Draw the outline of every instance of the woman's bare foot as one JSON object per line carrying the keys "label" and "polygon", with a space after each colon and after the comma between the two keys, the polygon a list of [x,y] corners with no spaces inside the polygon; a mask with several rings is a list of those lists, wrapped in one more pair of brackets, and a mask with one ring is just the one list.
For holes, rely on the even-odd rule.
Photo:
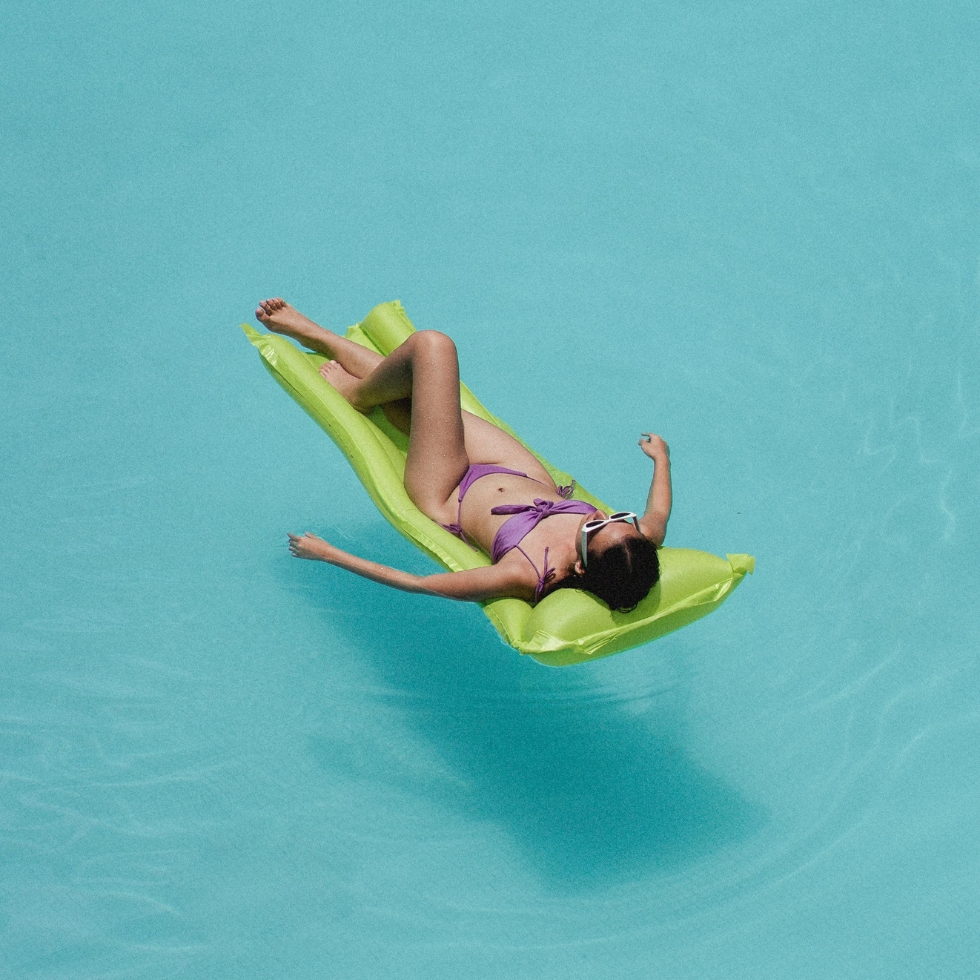
{"label": "woman's bare foot", "polygon": [[287,336],[308,348],[329,358],[338,360],[345,371],[357,379],[367,377],[383,360],[382,355],[362,345],[349,340],[321,327],[279,297],[261,301],[255,312],[256,318],[271,330]]}
{"label": "woman's bare foot", "polygon": [[283,334],[301,340],[310,338],[311,328],[315,331],[322,330],[316,323],[301,313],[281,298],[277,297],[261,301],[255,312],[256,318],[265,326],[272,331]]}
{"label": "woman's bare foot", "polygon": [[333,387],[356,409],[365,414],[369,414],[372,409],[363,407],[357,400],[357,396],[361,381],[348,372],[335,360],[324,362],[319,368],[319,374]]}

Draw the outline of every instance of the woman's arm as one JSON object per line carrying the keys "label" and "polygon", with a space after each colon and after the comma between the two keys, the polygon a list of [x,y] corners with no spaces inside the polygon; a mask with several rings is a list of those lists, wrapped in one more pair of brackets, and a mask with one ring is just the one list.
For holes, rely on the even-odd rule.
{"label": "woman's arm", "polygon": [[654,473],[644,513],[640,520],[641,528],[645,536],[659,548],[663,544],[672,504],[672,491],[670,469],[669,448],[660,436],[645,432],[639,444],[644,453],[654,461]]}
{"label": "woman's arm", "polygon": [[320,560],[352,572],[362,577],[408,592],[434,595],[456,600],[480,602],[495,598],[508,597],[532,598],[534,591],[514,568],[499,564],[456,572],[420,576],[367,560],[341,550],[309,532],[302,535],[289,535],[291,553],[296,557],[312,560]]}

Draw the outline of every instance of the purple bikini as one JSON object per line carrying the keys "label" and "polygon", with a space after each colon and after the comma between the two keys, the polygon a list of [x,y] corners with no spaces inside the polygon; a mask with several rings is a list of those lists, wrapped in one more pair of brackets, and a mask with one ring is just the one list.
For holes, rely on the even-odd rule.
{"label": "purple bikini", "polygon": [[[559,495],[567,499],[552,501],[536,498],[533,504],[504,504],[490,508],[493,515],[515,514],[500,526],[494,538],[491,551],[491,561],[496,564],[506,553],[516,548],[528,560],[538,577],[534,598],[537,603],[556,570],[548,567],[548,548],[544,549],[544,571],[540,571],[519,543],[543,520],[555,514],[586,514],[594,512],[595,508],[586,502],[569,500],[575,484],[558,488]],[[459,509],[456,523],[441,526],[463,540],[467,541],[459,520],[462,502],[473,483],[487,476],[499,473],[519,476],[531,479],[524,473],[494,464],[470,464],[459,486]]]}

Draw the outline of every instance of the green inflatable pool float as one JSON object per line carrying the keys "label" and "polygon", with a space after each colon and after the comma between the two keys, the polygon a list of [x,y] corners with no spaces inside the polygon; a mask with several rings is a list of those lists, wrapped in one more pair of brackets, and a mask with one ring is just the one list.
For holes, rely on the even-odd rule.
{"label": "green inflatable pool float", "polygon": [[[693,549],[661,548],[661,580],[631,613],[612,612],[601,600],[581,590],[558,589],[535,606],[513,597],[483,602],[483,610],[507,644],[548,666],[566,666],[617,653],[640,645],[678,629],[716,609],[755,566],[750,555],[727,555],[727,560]],[[338,445],[382,514],[405,537],[447,569],[457,571],[490,564],[489,558],[443,529],[417,509],[408,496],[403,484],[407,438],[391,426],[378,408],[368,417],[358,412],[317,373],[325,357],[299,350],[289,339],[275,334],[263,334],[244,323],[242,329],[259,351],[269,372]],[[375,307],[361,323],[347,329],[347,338],[386,356],[415,330],[398,300]],[[510,427],[487,411],[465,385],[461,385],[462,407],[516,436]],[[609,513],[613,509],[576,484],[574,498],[584,500]],[[558,484],[570,484],[573,478],[534,453]]]}

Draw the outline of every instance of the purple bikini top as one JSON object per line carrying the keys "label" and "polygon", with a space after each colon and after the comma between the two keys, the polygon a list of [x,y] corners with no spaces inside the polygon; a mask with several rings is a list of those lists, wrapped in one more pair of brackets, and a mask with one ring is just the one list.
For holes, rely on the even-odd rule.
{"label": "purple bikini top", "polygon": [[551,501],[535,497],[534,504],[506,504],[491,508],[491,513],[496,515],[515,514],[501,526],[494,537],[491,554],[492,562],[496,563],[511,550],[516,548],[527,559],[538,576],[534,598],[537,603],[545,588],[555,574],[555,569],[548,566],[549,549],[545,547],[543,567],[540,571],[519,543],[542,521],[555,514],[588,514],[595,511],[595,507],[583,501],[569,500]]}
{"label": "purple bikini top", "polygon": [[594,512],[595,507],[583,501],[569,500],[554,501],[535,498],[534,504],[506,504],[493,507],[490,512],[495,515],[515,514],[501,526],[494,537],[491,554],[491,559],[495,564],[508,552],[519,545],[522,540],[542,521],[555,514],[585,514]]}

